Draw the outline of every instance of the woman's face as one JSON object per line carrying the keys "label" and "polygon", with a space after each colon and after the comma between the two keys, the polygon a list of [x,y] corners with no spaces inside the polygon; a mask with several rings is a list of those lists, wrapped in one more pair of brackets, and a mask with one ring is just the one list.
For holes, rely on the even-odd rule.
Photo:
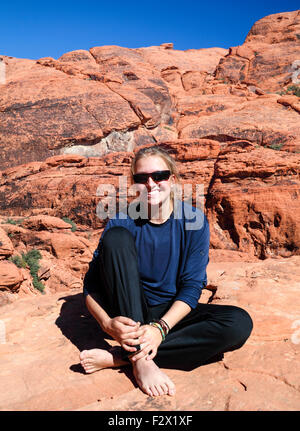
{"label": "woman's face", "polygon": [[[168,180],[156,182],[150,177],[145,185],[143,184],[135,184],[140,189],[142,193],[146,186],[147,195],[145,196],[148,205],[154,206],[162,204],[169,199],[172,185],[175,183],[175,176],[171,175]],[[169,168],[165,162],[162,157],[156,156],[147,156],[149,157],[144,157],[138,160],[135,167],[135,174],[144,173],[151,173],[156,171],[169,170]]]}

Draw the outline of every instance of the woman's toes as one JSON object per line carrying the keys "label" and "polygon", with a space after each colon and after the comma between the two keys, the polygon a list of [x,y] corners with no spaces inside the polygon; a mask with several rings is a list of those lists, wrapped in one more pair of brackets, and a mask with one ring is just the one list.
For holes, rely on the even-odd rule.
{"label": "woman's toes", "polygon": [[81,364],[85,371],[88,369],[88,364],[87,364],[83,361],[82,360]]}
{"label": "woman's toes", "polygon": [[87,351],[86,350],[82,350],[84,351],[80,352],[80,356],[79,356],[82,361],[86,356]]}
{"label": "woman's toes", "polygon": [[154,396],[150,388],[151,387],[147,387],[148,386],[144,387],[141,387],[142,391],[146,393],[146,394],[150,396]]}
{"label": "woman's toes", "polygon": [[81,364],[84,368],[89,367],[90,363],[88,360],[85,359],[81,361]]}
{"label": "woman's toes", "polygon": [[175,387],[169,387],[168,393],[170,396],[174,396],[176,392]]}
{"label": "woman's toes", "polygon": [[152,396],[157,397],[155,396],[159,396],[159,393],[154,385],[152,387],[151,385],[150,391],[151,389]]}
{"label": "woman's toes", "polygon": [[165,391],[163,387],[163,384],[159,384],[161,385],[156,385],[156,387],[157,391],[160,396],[165,394]]}
{"label": "woman's toes", "polygon": [[89,363],[86,363],[83,365],[85,372],[90,373],[94,371],[95,370],[95,366],[94,365]]}
{"label": "woman's toes", "polygon": [[166,385],[168,384],[163,384],[161,385],[163,393],[164,394],[168,394],[169,390],[168,386]]}

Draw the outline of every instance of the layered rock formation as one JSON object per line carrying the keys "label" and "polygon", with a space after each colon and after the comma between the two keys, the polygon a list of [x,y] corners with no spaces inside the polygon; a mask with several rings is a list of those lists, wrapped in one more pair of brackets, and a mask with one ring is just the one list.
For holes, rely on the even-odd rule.
{"label": "layered rock formation", "polygon": [[300,242],[299,231],[300,220],[298,216],[300,201],[299,197],[300,187],[299,179],[300,161],[298,154],[289,155],[286,158],[286,153],[256,146],[246,141],[232,143],[219,152],[219,156],[215,164],[214,177],[209,190],[209,197],[207,201],[207,211],[212,233],[212,245],[216,248],[228,248],[240,250],[263,259],[280,255],[286,257],[299,253],[299,246]]}
{"label": "layered rock formation", "polygon": [[[259,258],[282,256],[286,257],[299,253],[300,239],[298,230],[299,222],[299,180],[300,164],[298,155],[262,147],[247,141],[236,141],[225,146],[215,140],[203,139],[181,139],[171,142],[164,142],[160,145],[168,150],[177,160],[182,179],[181,184],[182,196],[187,199],[191,196],[183,187],[189,186],[193,194],[193,203],[204,208],[211,225],[211,244],[212,248],[241,250]],[[4,171],[0,180],[0,198],[2,198],[2,208],[8,216],[32,216],[38,213],[62,218],[67,216],[76,223],[96,229],[103,228],[107,219],[97,217],[98,207],[109,203],[98,190],[100,186],[110,185],[112,189],[111,198],[116,198],[116,208],[118,212],[121,197],[129,200],[130,172],[130,163],[133,153],[125,152],[116,152],[100,158],[88,158],[81,156],[55,156],[44,161],[24,165]],[[106,211],[104,217],[109,215]]]}
{"label": "layered rock formation", "polygon": [[[0,103],[0,141],[2,156],[0,168],[6,167],[31,161],[39,161],[51,155],[63,153],[81,153],[90,156],[99,156],[111,151],[129,150],[142,143],[155,142],[163,136],[177,137],[176,130],[170,131],[167,127],[173,124],[173,105],[166,81],[162,78],[160,69],[175,68],[184,72],[191,67],[195,69],[206,68],[212,72],[219,60],[227,51],[222,49],[210,50],[208,55],[204,50],[171,54],[165,55],[166,46],[134,50],[115,46],[94,47],[89,51],[79,50],[65,54],[57,60],[46,58],[35,61],[3,57],[6,64],[6,84],[1,86]],[[156,58],[161,58],[159,63]]]}
{"label": "layered rock formation", "polygon": [[[276,98],[264,99],[257,97],[264,92],[284,91],[292,81],[292,77],[298,69],[295,62],[299,61],[299,11],[265,17],[254,25],[242,46],[227,50],[218,48],[178,51],[172,49],[172,44],[164,44],[159,47],[131,49],[114,46],[93,47],[88,51],[80,50],[67,53],[56,60],[52,58],[43,58],[36,61],[1,56],[6,65],[6,83],[1,85],[0,102],[0,141],[2,157],[0,168],[35,161],[60,153],[75,153],[90,156],[99,156],[114,150],[132,150],[135,146],[178,137],[205,137],[217,135],[219,140],[249,139],[263,145],[273,145],[277,138],[288,148],[298,147],[297,115],[291,103],[289,111],[277,104]],[[222,112],[228,109],[232,122],[225,127]],[[253,97],[260,100],[248,106]],[[273,125],[268,119],[276,117],[276,121]],[[219,114],[214,120],[206,118]]]}
{"label": "layered rock formation", "polygon": [[[82,279],[87,270],[92,254],[98,243],[99,237],[99,232],[78,227],[57,217],[44,215],[33,216],[21,219],[17,218],[0,218],[0,306],[6,303],[13,302],[17,299],[26,296],[39,296],[39,290],[44,294],[50,294],[66,289],[82,288]],[[38,291],[35,285],[30,262],[26,262],[26,256],[29,250],[37,250],[40,254],[40,259],[34,259],[38,266],[37,279],[40,283]]]}
{"label": "layered rock formation", "polygon": [[[143,145],[162,145],[177,158],[183,186],[187,184],[193,187],[193,202],[202,205],[211,223],[211,248],[243,251],[256,258],[298,255],[300,241],[297,227],[299,223],[299,96],[290,94],[281,95],[267,91],[286,90],[295,75],[285,65],[297,61],[299,45],[299,11],[264,17],[253,26],[242,46],[226,50],[217,48],[181,51],[174,50],[172,44],[136,49],[107,46],[69,52],[57,59],[43,58],[38,61],[1,57],[6,64],[6,82],[1,84],[0,103],[0,144],[1,148],[0,195],[0,212],[3,222],[10,217],[22,217],[22,223],[12,232],[12,225],[3,223],[2,228],[21,242],[23,251],[34,247],[57,258],[61,257],[55,236],[65,235],[57,222],[66,216],[84,230],[103,229],[106,220],[97,215],[98,206],[103,202],[99,186],[112,185],[118,211],[119,199],[126,197],[130,183],[129,168],[134,152]],[[1,242],[0,257],[4,260],[18,252],[19,243],[14,243],[6,236]],[[51,224],[41,225],[34,216],[55,216],[57,233],[52,232]],[[237,63],[247,61],[247,79],[238,71]],[[74,238],[74,248],[83,248],[76,242],[78,233],[69,232]]]}
{"label": "layered rock formation", "polygon": [[243,45],[237,47],[231,48],[228,56],[221,60],[217,68],[216,77],[222,79],[232,82],[243,82],[248,85],[252,85],[266,91],[280,91],[288,84],[293,84],[292,76],[296,69],[299,69],[300,49],[300,14],[298,10],[294,12],[280,13],[268,16],[256,22],[249,32]]}

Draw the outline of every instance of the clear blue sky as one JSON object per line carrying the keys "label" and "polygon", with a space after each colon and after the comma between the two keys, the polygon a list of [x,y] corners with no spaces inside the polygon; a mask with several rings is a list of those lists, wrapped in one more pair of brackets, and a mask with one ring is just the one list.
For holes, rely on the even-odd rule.
{"label": "clear blue sky", "polygon": [[184,50],[194,48],[222,47],[226,48],[242,44],[252,25],[260,18],[275,13],[300,9],[300,0],[264,0],[240,1],[210,0],[202,1],[180,0],[160,0],[140,1],[112,0],[50,1],[44,0],[34,1],[4,0],[0,6],[0,55],[34,59],[48,56],[57,58],[66,52],[78,49],[88,49],[95,46],[110,45],[117,45],[132,48],[155,45],[167,42],[174,42],[174,49]]}

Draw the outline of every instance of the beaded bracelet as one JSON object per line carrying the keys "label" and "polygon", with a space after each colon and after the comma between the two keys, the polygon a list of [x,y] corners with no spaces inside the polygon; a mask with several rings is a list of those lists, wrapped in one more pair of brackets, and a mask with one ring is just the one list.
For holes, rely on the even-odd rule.
{"label": "beaded bracelet", "polygon": [[157,322],[150,322],[150,325],[155,327],[159,329],[161,333],[162,339],[163,342],[165,339],[165,333],[161,325]]}
{"label": "beaded bracelet", "polygon": [[170,328],[168,324],[165,320],[161,319],[157,322],[160,323],[164,330],[165,334],[166,336],[170,330]]}

